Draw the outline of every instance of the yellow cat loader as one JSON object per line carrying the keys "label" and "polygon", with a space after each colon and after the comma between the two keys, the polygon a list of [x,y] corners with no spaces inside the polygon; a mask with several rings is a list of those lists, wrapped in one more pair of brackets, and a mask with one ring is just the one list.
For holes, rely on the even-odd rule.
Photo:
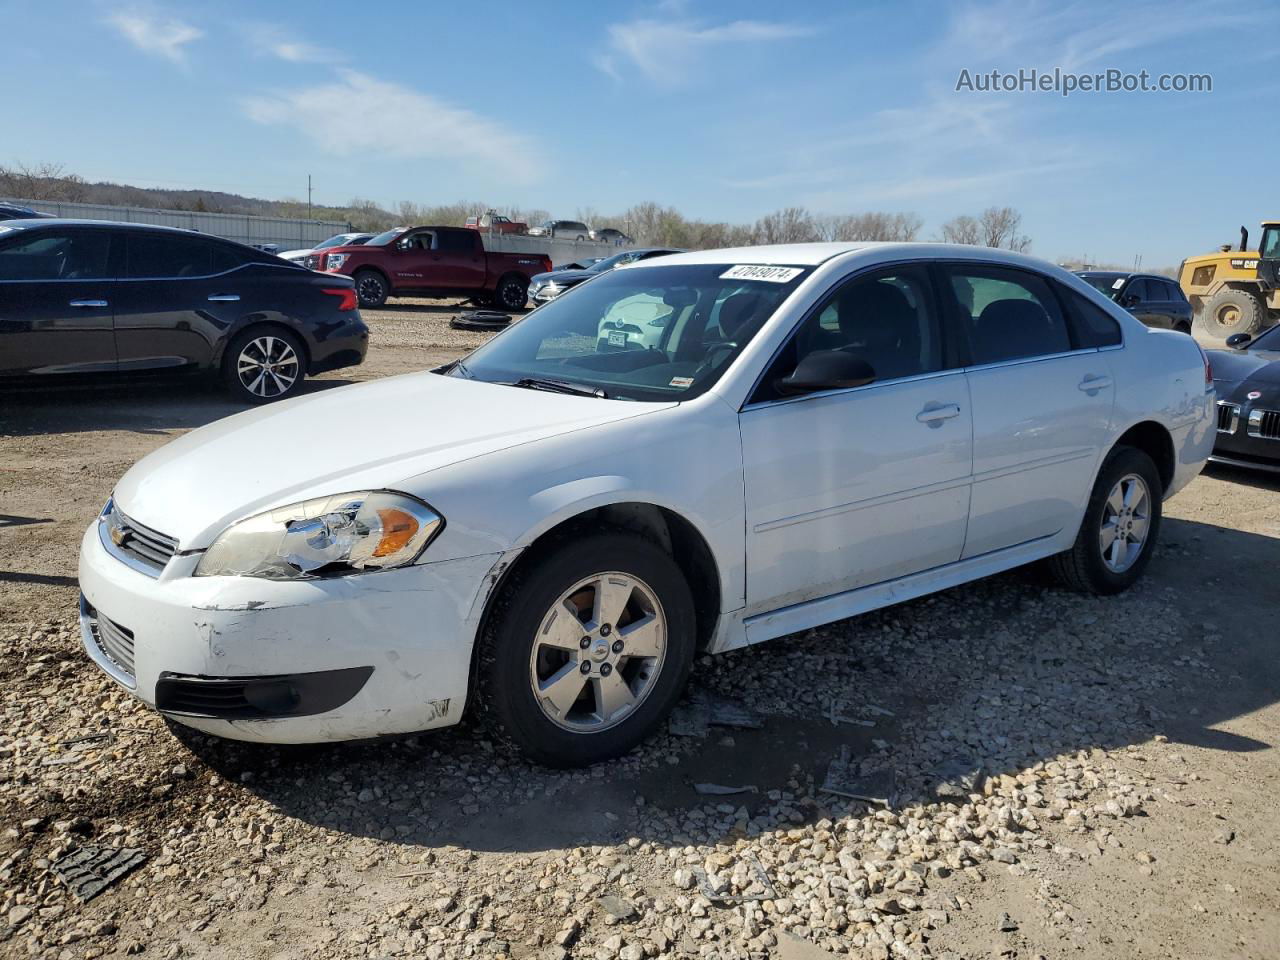
{"label": "yellow cat loader", "polygon": [[1223,245],[1218,252],[1185,259],[1179,269],[1178,282],[1192,305],[1195,321],[1204,332],[1221,339],[1237,333],[1253,334],[1280,321],[1280,220],[1263,221],[1261,240],[1258,251],[1248,251],[1248,230],[1241,226],[1239,250],[1232,251],[1230,245]]}

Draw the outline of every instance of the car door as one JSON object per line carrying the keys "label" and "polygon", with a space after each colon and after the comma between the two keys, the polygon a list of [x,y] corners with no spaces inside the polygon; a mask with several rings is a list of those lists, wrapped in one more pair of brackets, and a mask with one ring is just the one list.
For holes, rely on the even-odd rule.
{"label": "car door", "polygon": [[393,288],[430,288],[434,286],[441,286],[432,253],[435,240],[435,232],[430,230],[421,230],[405,233],[396,240],[392,248],[393,254],[390,265]]}
{"label": "car door", "polygon": [[1058,297],[1046,278],[1029,270],[962,262],[943,265],[942,293],[967,335],[970,363],[966,369],[972,404],[973,428],[973,489],[964,559],[1053,535],[1074,524],[1090,490],[1103,447],[1108,440],[1115,390],[1109,363],[1096,346],[1086,345],[1069,325]]}
{"label": "car door", "polygon": [[1168,326],[1167,317],[1161,309],[1162,292],[1144,278],[1134,278],[1128,282],[1121,294],[1120,303],[1146,325],[1155,328],[1164,328]]}
{"label": "car door", "polygon": [[486,277],[486,259],[480,236],[476,231],[456,230],[440,230],[435,232],[431,256],[431,286],[454,289],[479,289],[484,286]]}
{"label": "car door", "polygon": [[237,262],[228,245],[214,239],[174,230],[131,230],[126,233],[125,271],[119,284],[115,317],[116,337],[120,370],[207,367],[213,360],[217,345],[240,315],[243,292]]}
{"label": "car door", "polygon": [[[840,284],[801,322],[740,414],[746,493],[747,533],[747,616],[893,579],[960,559],[969,505],[972,443],[969,396],[965,377],[946,341],[927,268],[907,263],[858,275]],[[878,375],[866,386],[793,397],[781,395],[775,385],[808,353],[839,348],[863,356]]]}
{"label": "car door", "polygon": [[56,227],[0,231],[0,374],[15,375],[113,371],[117,365],[113,323],[116,262],[112,254],[118,238],[110,228],[90,226],[60,226]]}

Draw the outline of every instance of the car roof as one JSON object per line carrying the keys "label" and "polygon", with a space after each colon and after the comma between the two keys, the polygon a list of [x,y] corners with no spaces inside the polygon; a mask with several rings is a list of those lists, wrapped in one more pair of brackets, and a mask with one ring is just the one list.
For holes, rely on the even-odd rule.
{"label": "car roof", "polygon": [[1061,268],[1035,257],[1000,249],[973,245],[918,242],[869,242],[821,242],[724,248],[683,252],[631,264],[627,269],[655,269],[675,265],[719,264],[817,266],[842,255],[857,254],[869,261],[892,260],[896,258],[916,260],[979,260],[1029,268],[1062,274]]}
{"label": "car roof", "polygon": [[40,219],[18,219],[4,221],[4,226],[17,229],[54,228],[67,226],[118,229],[122,228],[154,232],[163,232],[186,236],[198,236],[221,240],[226,239],[215,235],[182,228],[151,224],[91,219],[50,218]]}

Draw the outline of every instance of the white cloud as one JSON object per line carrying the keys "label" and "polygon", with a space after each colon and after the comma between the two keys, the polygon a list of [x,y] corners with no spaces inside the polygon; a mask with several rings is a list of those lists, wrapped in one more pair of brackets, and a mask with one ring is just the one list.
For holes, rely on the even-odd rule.
{"label": "white cloud", "polygon": [[204,36],[203,31],[191,25],[170,17],[166,17],[137,8],[128,8],[112,14],[106,18],[107,22],[136,47],[144,52],[164,58],[176,63],[185,63],[187,45]]}
{"label": "white cloud", "polygon": [[243,101],[246,114],[257,123],[291,127],[313,140],[320,149],[335,155],[478,162],[498,170],[515,180],[527,182],[536,178],[540,164],[536,149],[525,137],[471,111],[451,105],[435,97],[352,70],[341,70],[334,81],[288,92],[250,97]]}
{"label": "white cloud", "polygon": [[289,34],[283,27],[265,23],[249,23],[242,26],[242,31],[249,44],[257,53],[293,63],[334,63],[345,59],[340,52],[314,44]]}
{"label": "white cloud", "polygon": [[672,88],[688,80],[691,65],[700,61],[708,48],[723,45],[766,42],[805,36],[813,33],[810,28],[787,23],[747,20],[739,20],[720,25],[706,26],[691,20],[638,19],[626,23],[614,24],[609,27],[606,51],[594,55],[591,59],[597,68],[616,79],[620,77],[620,63],[629,63],[655,84]]}

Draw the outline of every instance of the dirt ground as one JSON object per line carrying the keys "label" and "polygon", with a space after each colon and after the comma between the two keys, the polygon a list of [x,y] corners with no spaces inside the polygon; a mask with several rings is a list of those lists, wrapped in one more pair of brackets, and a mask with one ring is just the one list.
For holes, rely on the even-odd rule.
{"label": "dirt ground", "polygon": [[[665,734],[626,759],[574,774],[540,770],[508,755],[470,727],[383,744],[285,750],[235,745],[174,730],[114,688],[81,653],[75,620],[77,542],[121,475],[142,456],[182,433],[238,411],[216,387],[171,380],[0,394],[0,677],[6,685],[0,763],[0,956],[427,957],[865,956],[1274,958],[1280,954],[1280,820],[1275,816],[1280,734],[1280,477],[1212,466],[1167,506],[1162,541],[1144,582],[1125,596],[1103,600],[1069,595],[1024,570],[697,665],[693,689],[750,703],[766,718],[762,728],[713,731],[705,740]],[[311,391],[436,366],[486,339],[447,328],[451,307],[410,302],[364,313],[373,333],[367,363],[308,383]],[[83,843],[138,847],[149,857],[144,867],[87,905],[70,898],[47,872],[55,855]],[[886,807],[833,797],[817,789],[840,746],[897,772],[899,796]],[[756,863],[773,879],[775,896],[734,901],[709,896],[688,871],[741,872]],[[940,769],[980,761],[987,781],[954,800],[939,795]],[[753,793],[708,798],[691,786],[704,781],[753,787]]]}

